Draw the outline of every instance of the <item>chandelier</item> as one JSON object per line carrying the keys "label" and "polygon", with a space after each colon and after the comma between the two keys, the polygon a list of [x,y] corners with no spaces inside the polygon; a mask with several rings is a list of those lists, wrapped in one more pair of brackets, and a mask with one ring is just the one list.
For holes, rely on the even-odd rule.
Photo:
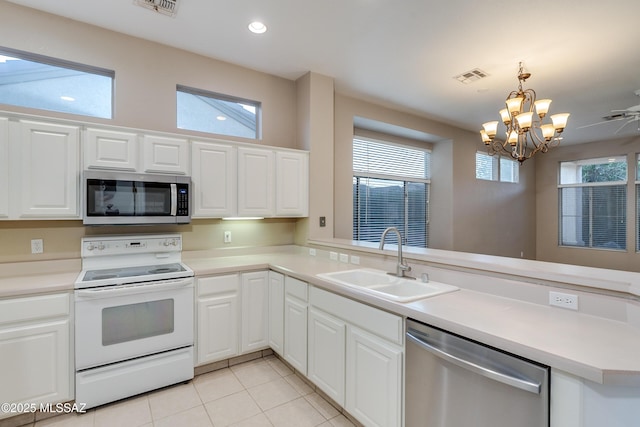
{"label": "chandelier", "polygon": [[548,111],[551,101],[550,99],[544,99],[536,100],[536,92],[532,89],[523,89],[522,84],[532,75],[524,70],[520,61],[518,73],[518,89],[510,93],[506,99],[506,108],[499,111],[503,123],[506,128],[506,137],[504,142],[495,139],[499,121],[491,121],[483,124],[483,129],[480,133],[490,155],[501,154],[509,156],[521,163],[540,152],[545,153],[552,147],[559,145],[560,141],[559,135],[563,132],[570,114],[566,113],[557,114],[550,116],[552,123],[543,124],[542,122]]}

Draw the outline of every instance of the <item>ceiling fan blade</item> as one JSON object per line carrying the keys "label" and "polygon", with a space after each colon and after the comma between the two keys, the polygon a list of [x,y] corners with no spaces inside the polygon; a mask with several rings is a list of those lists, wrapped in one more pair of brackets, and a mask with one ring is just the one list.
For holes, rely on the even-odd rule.
{"label": "ceiling fan blade", "polygon": [[625,118],[626,117],[621,117],[617,118],[614,118],[603,121],[590,124],[577,127],[574,129],[581,129],[599,125],[613,122],[621,120]]}
{"label": "ceiling fan blade", "polygon": [[637,116],[627,121],[614,132],[614,134],[616,134],[629,124],[633,122],[638,121],[640,118],[640,116]]}

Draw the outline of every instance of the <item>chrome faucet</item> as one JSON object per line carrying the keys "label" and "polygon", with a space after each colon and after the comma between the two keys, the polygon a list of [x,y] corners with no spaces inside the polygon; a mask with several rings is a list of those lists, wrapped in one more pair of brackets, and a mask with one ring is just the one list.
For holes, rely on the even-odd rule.
{"label": "chrome faucet", "polygon": [[[386,235],[391,231],[395,232],[397,236],[398,246],[398,255],[396,271],[395,275],[398,277],[406,277],[405,272],[411,271],[411,267],[404,261],[402,253],[402,237],[399,231],[396,227],[387,227],[383,232],[381,238],[379,249],[382,250],[384,247]],[[393,274],[392,272],[388,274]]]}

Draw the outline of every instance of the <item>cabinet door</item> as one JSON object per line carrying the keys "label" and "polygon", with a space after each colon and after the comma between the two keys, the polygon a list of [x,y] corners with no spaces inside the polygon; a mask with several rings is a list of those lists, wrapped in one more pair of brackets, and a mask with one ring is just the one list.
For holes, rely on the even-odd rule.
{"label": "cabinet door", "polygon": [[346,386],[346,402],[345,409],[358,420],[367,426],[390,427],[401,426],[402,410],[402,361],[403,353],[401,348],[388,343],[355,327],[347,326]]}
{"label": "cabinet door", "polygon": [[0,378],[2,378],[0,389],[0,402],[29,403],[45,403],[66,401],[72,399],[71,389],[70,354],[70,325],[67,319],[20,326],[0,328]]}
{"label": "cabinet door", "polygon": [[263,272],[242,273],[242,316],[241,353],[245,353],[263,349],[268,347],[268,295],[269,283],[267,270]]}
{"label": "cabinet door", "polygon": [[345,322],[319,310],[312,307],[309,309],[308,338],[308,377],[340,406],[344,406],[345,386],[345,342],[346,326]]}
{"label": "cabinet door", "polygon": [[276,152],[276,215],[289,217],[304,216],[308,216],[308,153],[284,152]]}
{"label": "cabinet door", "polygon": [[283,356],[284,346],[284,275],[270,270],[269,275],[269,346],[278,354]]}
{"label": "cabinet door", "polygon": [[87,128],[84,134],[84,169],[109,169],[129,171],[136,171],[138,162],[138,152],[137,135],[133,133],[93,128]]}
{"label": "cabinet door", "polygon": [[307,303],[290,296],[285,296],[285,325],[284,348],[284,359],[305,376],[307,372]]}
{"label": "cabinet door", "polygon": [[237,163],[236,150],[233,146],[195,141],[192,144],[192,177],[194,200],[193,213],[192,217],[207,218],[216,218],[237,216]]}
{"label": "cabinet door", "polygon": [[238,151],[238,216],[260,216],[264,217],[272,216],[274,212],[274,188],[275,184],[274,171],[274,153],[269,150],[247,148],[241,147]]}
{"label": "cabinet door", "polygon": [[7,218],[9,215],[9,163],[9,134],[8,119],[0,116],[0,218]]}
{"label": "cabinet door", "polygon": [[20,155],[19,168],[15,185],[15,192],[20,199],[19,218],[25,218],[75,219],[80,217],[79,201],[78,197],[79,189],[79,128],[75,126],[70,126],[28,121],[19,121],[20,138],[12,143],[19,148]]}
{"label": "cabinet door", "polygon": [[198,295],[197,314],[197,364],[201,364],[229,358],[238,355],[240,329],[239,328],[239,293],[238,274],[230,275],[199,278],[197,282]]}
{"label": "cabinet door", "polygon": [[188,174],[189,168],[189,154],[188,141],[184,139],[150,135],[143,136],[143,172],[149,173],[160,172],[158,173]]}

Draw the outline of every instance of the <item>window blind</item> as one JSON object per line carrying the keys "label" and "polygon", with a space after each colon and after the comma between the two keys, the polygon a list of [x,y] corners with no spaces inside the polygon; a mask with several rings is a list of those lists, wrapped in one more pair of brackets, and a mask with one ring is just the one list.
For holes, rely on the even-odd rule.
{"label": "window blind", "polygon": [[[430,151],[410,147],[355,138],[353,142],[353,240],[379,242],[382,232],[388,227],[397,227],[401,233],[404,245],[426,247],[428,238],[428,199],[430,168]],[[397,244],[396,235],[388,234],[388,243]]]}

